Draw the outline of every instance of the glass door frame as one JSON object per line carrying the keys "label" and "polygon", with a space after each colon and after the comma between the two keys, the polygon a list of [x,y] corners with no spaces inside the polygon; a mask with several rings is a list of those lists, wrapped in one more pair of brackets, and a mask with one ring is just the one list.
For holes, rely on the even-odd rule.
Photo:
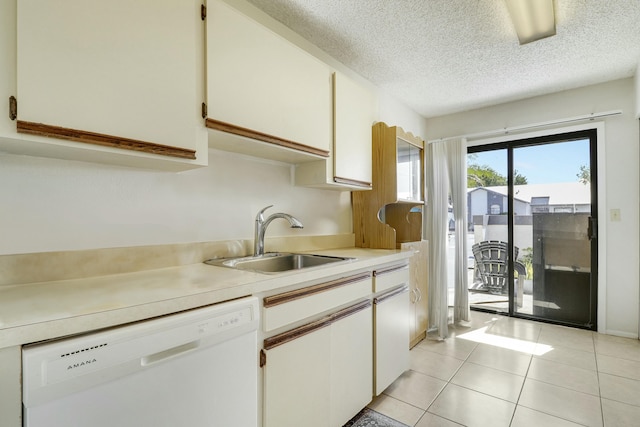
{"label": "glass door frame", "polygon": [[[598,128],[590,128],[582,130],[555,133],[542,136],[527,137],[482,145],[467,146],[467,154],[499,150],[507,150],[507,178],[508,196],[507,200],[508,212],[507,221],[508,251],[509,255],[508,260],[508,311],[503,311],[474,307],[473,310],[502,314],[506,314],[510,317],[519,318],[574,327],[596,331],[598,326],[598,193]],[[514,187],[515,175],[513,152],[516,148],[566,142],[580,139],[588,139],[590,155],[590,187],[591,197],[590,228],[589,232],[591,243],[590,304],[591,322],[587,324],[579,324],[542,318],[516,311],[515,289],[514,240]]]}

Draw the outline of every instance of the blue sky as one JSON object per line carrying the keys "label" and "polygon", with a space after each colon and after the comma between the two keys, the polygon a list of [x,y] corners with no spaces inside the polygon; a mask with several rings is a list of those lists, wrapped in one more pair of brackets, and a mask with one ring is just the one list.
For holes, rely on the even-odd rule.
{"label": "blue sky", "polygon": [[[529,184],[536,184],[566,182],[577,182],[580,165],[589,165],[589,140],[579,140],[569,142],[523,147],[514,149],[514,160],[515,168],[519,173],[527,178]],[[503,176],[507,177],[507,149],[478,153],[476,159],[472,162],[482,165],[488,165]]]}

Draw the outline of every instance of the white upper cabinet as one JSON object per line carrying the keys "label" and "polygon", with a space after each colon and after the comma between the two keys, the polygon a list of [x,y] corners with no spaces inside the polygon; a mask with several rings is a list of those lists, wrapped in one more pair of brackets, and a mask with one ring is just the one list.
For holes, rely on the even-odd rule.
{"label": "white upper cabinet", "polygon": [[333,78],[333,102],[334,130],[333,153],[331,161],[324,160],[298,165],[296,169],[296,185],[332,189],[355,190],[370,190],[372,181],[372,125],[375,120],[376,99],[373,93],[341,73],[335,72]]}
{"label": "white upper cabinet", "polygon": [[[331,78],[332,70],[326,64],[248,16],[219,0],[208,1],[206,23],[207,31],[207,127],[212,129],[209,139],[210,145],[228,150],[294,162],[314,160],[329,157],[332,147],[333,134]],[[241,138],[229,138],[231,134]]]}
{"label": "white upper cabinet", "polygon": [[353,181],[355,185],[360,185],[370,188],[372,180],[372,133],[371,129],[374,121],[374,113],[375,101],[372,93],[340,73],[336,72],[334,76],[334,106],[335,128],[334,163],[334,176],[336,180]]}
{"label": "white upper cabinet", "polygon": [[27,137],[41,142],[45,139],[52,145],[71,147],[73,152],[95,150],[85,155],[89,161],[98,158],[121,158],[119,163],[164,168],[180,170],[207,164],[207,133],[202,124],[201,105],[204,99],[203,68],[204,27],[200,15],[200,2],[184,0],[140,0],[132,2],[127,0],[67,0],[63,1],[17,1],[17,96],[18,111],[16,125],[19,139],[25,139],[24,134],[51,137],[47,138]]}

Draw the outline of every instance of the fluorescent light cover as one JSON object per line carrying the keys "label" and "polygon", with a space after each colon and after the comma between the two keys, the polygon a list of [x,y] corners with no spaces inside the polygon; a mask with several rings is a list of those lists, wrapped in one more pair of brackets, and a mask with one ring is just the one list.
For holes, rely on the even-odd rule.
{"label": "fluorescent light cover", "polygon": [[521,45],[552,36],[556,34],[554,10],[553,0],[506,0],[507,7],[515,28]]}

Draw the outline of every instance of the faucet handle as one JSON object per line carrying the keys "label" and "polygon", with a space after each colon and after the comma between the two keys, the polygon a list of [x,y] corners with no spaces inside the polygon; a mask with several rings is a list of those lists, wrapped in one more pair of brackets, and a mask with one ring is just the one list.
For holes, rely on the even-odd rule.
{"label": "faucet handle", "polygon": [[264,220],[263,213],[268,209],[274,206],[275,205],[269,205],[260,210],[256,216],[256,221],[262,221]]}

